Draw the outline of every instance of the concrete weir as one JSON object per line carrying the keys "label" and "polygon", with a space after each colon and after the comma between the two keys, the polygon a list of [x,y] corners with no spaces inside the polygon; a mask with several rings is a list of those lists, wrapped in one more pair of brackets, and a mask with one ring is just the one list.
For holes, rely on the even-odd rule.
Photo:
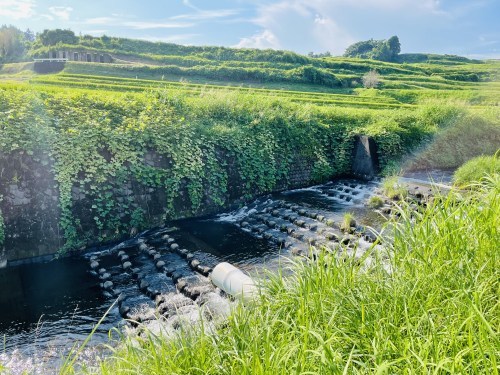
{"label": "concrete weir", "polygon": [[129,321],[131,326],[145,326],[152,325],[154,329],[163,333],[171,333],[180,328],[196,324],[201,319],[211,322],[229,313],[230,301],[223,297],[224,293],[213,285],[208,276],[213,271],[211,266],[202,264],[187,250],[180,247],[168,233],[167,228],[148,233],[147,238],[140,237],[122,243],[106,251],[87,255],[90,271],[99,281],[104,294],[108,296],[118,298],[118,307],[121,316]]}
{"label": "concrete weir", "polygon": [[[257,293],[255,281],[238,269],[215,256],[206,258],[194,242],[186,247],[181,246],[184,232],[171,228],[163,228],[145,233],[105,251],[86,255],[91,273],[98,279],[103,292],[106,296],[117,298],[120,315],[129,321],[132,327],[152,326],[164,333],[171,333],[178,329],[192,326],[204,319],[204,323],[211,324],[225,317],[229,312],[232,301],[242,298],[248,303]],[[334,256],[348,256],[359,260],[369,248],[381,246],[374,244],[375,236],[367,232],[353,220],[346,229],[338,213],[325,209],[314,208],[307,204],[297,203],[283,199],[270,198],[257,200],[249,206],[211,220],[228,222],[252,236],[278,245],[281,255],[292,257],[296,256],[315,260],[321,251],[326,251]],[[352,180],[344,180],[302,190],[312,191],[333,205],[360,206],[376,189],[377,183],[367,184]]]}

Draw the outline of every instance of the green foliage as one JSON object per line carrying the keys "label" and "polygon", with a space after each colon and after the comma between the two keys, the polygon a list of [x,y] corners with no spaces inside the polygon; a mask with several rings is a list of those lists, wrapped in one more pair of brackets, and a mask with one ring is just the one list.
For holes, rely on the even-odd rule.
{"label": "green foliage", "polygon": [[374,195],[373,197],[372,195],[368,201],[368,206],[371,208],[376,209],[382,207],[384,203],[384,200],[379,196]]}
{"label": "green foliage", "polygon": [[453,176],[454,184],[462,187],[471,186],[470,184],[475,181],[479,181],[485,177],[500,174],[500,151],[497,151],[497,154],[493,156],[481,156],[471,159],[456,170]]}
{"label": "green foliage", "polygon": [[53,46],[59,44],[75,44],[79,41],[74,32],[68,29],[57,29],[49,30],[47,29],[42,32],[38,34],[35,43],[40,44],[44,46]]}
{"label": "green foliage", "polygon": [[470,196],[463,197],[454,193],[436,200],[420,212],[404,206],[398,220],[390,223],[394,237],[384,241],[389,247],[386,251],[371,249],[359,260],[346,254],[322,252],[315,262],[297,261],[292,271],[270,273],[255,304],[238,305],[223,326],[215,329],[201,327],[197,330],[183,331],[173,337],[159,337],[152,334],[126,339],[115,350],[112,357],[96,364],[96,372],[106,375],[137,373],[151,374],[167,372],[182,374],[287,374],[291,373],[338,374],[389,374],[457,373],[493,374],[497,372],[499,339],[496,328],[500,323],[498,299],[499,258],[498,254],[500,209],[498,197],[500,182],[498,178]]}
{"label": "green foliage", "polygon": [[26,33],[13,26],[2,25],[0,28],[0,63],[5,63],[12,62],[23,61],[25,57],[27,47],[29,46],[29,41]]}
{"label": "green foliage", "polygon": [[498,149],[500,142],[500,127],[497,120],[498,110],[493,110],[491,119],[484,114],[470,114],[459,116],[453,121],[448,126],[429,141],[423,151],[417,155],[415,159],[411,162],[409,167],[415,169],[424,169],[441,168],[450,169],[457,168],[469,160],[477,156],[495,154]]}
{"label": "green foliage", "polygon": [[340,226],[341,229],[345,231],[352,231],[352,228],[356,226],[356,222],[354,216],[354,214],[350,212],[346,212],[343,216],[342,222]]}
{"label": "green foliage", "polygon": [[401,184],[399,181],[398,176],[392,176],[384,178],[381,188],[384,195],[391,199],[397,200],[401,200],[407,197],[408,191],[404,184]]}
{"label": "green foliage", "polygon": [[[475,105],[483,113],[482,105],[496,106],[498,99],[496,82],[467,83],[442,78],[448,74],[478,74],[482,80],[497,68],[494,63],[450,65],[412,65],[342,58],[295,59],[287,53],[257,52],[176,47],[171,50],[184,55],[148,55],[151,60],[173,63],[169,66],[67,63],[64,73],[32,77],[29,84],[0,83],[0,135],[0,149],[6,152],[23,151],[37,155],[50,155],[48,161],[54,169],[59,186],[61,214],[61,229],[65,234],[67,249],[80,247],[89,239],[109,240],[129,232],[131,227],[158,222],[160,216],[168,219],[217,209],[236,197],[248,198],[287,186],[290,169],[299,162],[311,167],[311,181],[321,182],[350,170],[354,135],[370,134],[375,140],[383,173],[390,174],[398,171],[401,158],[443,129],[448,133],[459,119],[466,118],[462,109],[436,102],[436,98],[455,99]],[[134,200],[137,188],[162,192],[166,201],[161,214],[153,216],[147,210],[141,214],[141,203]],[[362,75],[374,69],[383,74],[383,89],[374,90],[339,88],[345,80],[360,82]],[[84,36],[78,43],[95,43],[97,51],[111,44],[110,40]],[[7,65],[0,69],[3,79],[30,67]],[[92,203],[91,207],[83,207],[74,199],[77,195]],[[224,81],[228,85],[246,83],[262,88],[215,85]],[[487,129],[499,129],[493,126],[495,116],[493,108]],[[82,209],[92,219],[80,222],[74,218],[82,216]],[[484,145],[496,143],[493,130]],[[59,50],[68,46],[61,44],[42,48]],[[148,48],[167,48],[147,44]],[[482,126],[472,126],[474,132]]]}
{"label": "green foliage", "polygon": [[[28,90],[0,90],[0,111],[9,114],[0,121],[0,149],[4,152],[24,151],[34,154],[50,155],[60,195],[61,226],[66,242],[63,251],[82,247],[87,239],[95,238],[106,241],[129,232],[131,227],[147,227],[153,218],[143,211],[133,192],[134,186],[141,185],[144,190],[159,189],[164,192],[166,203],[163,209],[163,219],[170,219],[219,207],[239,196],[247,198],[275,190],[277,185],[286,186],[291,165],[301,160],[313,166],[313,180],[322,181],[349,170],[353,135],[346,131],[347,126],[330,121],[320,112],[276,98],[226,91],[204,92],[195,96],[187,96],[181,91],[162,90],[139,94],[116,94],[103,96],[75,91],[51,93]],[[78,201],[83,194],[89,206],[84,207]]]}
{"label": "green foliage", "polygon": [[397,58],[401,50],[399,39],[397,36],[393,36],[387,40],[374,40],[362,41],[355,43],[347,48],[344,54],[344,57],[361,58],[378,60],[383,61],[396,61]]}

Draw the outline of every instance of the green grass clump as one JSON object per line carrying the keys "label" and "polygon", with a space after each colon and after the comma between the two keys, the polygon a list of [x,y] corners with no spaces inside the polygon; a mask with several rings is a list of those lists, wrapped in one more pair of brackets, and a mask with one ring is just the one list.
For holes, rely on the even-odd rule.
{"label": "green grass clump", "polygon": [[480,156],[470,160],[455,171],[453,178],[455,185],[460,186],[465,186],[469,184],[474,181],[477,181],[484,177],[488,175],[496,174],[500,174],[500,153],[495,154],[497,155],[491,156]]}
{"label": "green grass clump", "polygon": [[372,196],[368,201],[368,205],[370,208],[374,208],[374,209],[382,207],[384,203],[384,201],[381,197],[377,196]]}
{"label": "green grass clump", "polygon": [[382,182],[382,190],[383,194],[387,196],[390,199],[399,200],[403,199],[408,195],[408,191],[406,187],[399,183],[397,175],[385,178]]}
{"label": "green grass clump", "polygon": [[353,213],[349,212],[346,212],[343,216],[342,222],[341,225],[341,229],[345,231],[350,231],[353,229],[352,228],[356,226],[356,222]]}
{"label": "green grass clump", "polygon": [[163,373],[180,374],[475,374],[498,374],[500,307],[498,298],[500,272],[498,251],[500,216],[500,180],[497,175],[472,194],[464,197],[453,192],[434,201],[427,209],[417,212],[403,207],[400,220],[392,223],[394,237],[386,254],[373,253],[374,261],[367,265],[349,258],[322,253],[316,262],[296,262],[292,276],[272,275],[255,304],[236,308],[225,326],[212,333],[185,334],[177,339],[169,340],[150,337],[142,340],[139,345],[127,341],[116,350],[113,357],[100,363],[96,373],[119,375],[132,373],[151,374]]}

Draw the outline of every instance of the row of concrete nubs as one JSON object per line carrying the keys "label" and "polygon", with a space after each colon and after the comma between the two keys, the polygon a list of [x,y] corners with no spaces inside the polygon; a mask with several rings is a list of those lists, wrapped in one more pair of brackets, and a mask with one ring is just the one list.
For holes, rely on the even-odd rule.
{"label": "row of concrete nubs", "polygon": [[241,228],[256,237],[266,239],[279,245],[283,254],[307,256],[314,256],[322,249],[338,254],[342,252],[358,257],[362,256],[367,249],[371,247],[376,238],[374,233],[360,225],[353,219],[345,226],[343,214],[351,208],[363,206],[376,189],[377,183],[365,183],[354,180],[343,180],[309,188],[289,192],[256,204],[245,209],[222,218],[233,222]]}
{"label": "row of concrete nubs", "polygon": [[[159,316],[169,323],[170,328],[180,326],[179,321],[195,322],[203,315],[209,320],[227,314],[230,303],[226,296],[211,283],[209,276],[214,266],[225,258],[200,254],[199,248],[190,248],[181,231],[165,229],[150,232],[103,252],[90,255],[89,260],[91,271],[98,277],[105,294],[118,298],[120,312],[123,317],[138,322],[158,321]],[[347,253],[359,258],[373,244],[374,236],[362,228],[353,220],[345,227],[340,207],[360,205],[373,193],[376,185],[347,180],[285,193],[258,200],[240,210],[209,220],[230,222],[244,232],[269,243],[270,248],[281,249],[275,253],[282,255],[315,257],[320,248],[334,253]],[[323,203],[319,205],[310,204],[311,194]],[[201,315],[199,307],[204,311]],[[184,248],[179,243],[189,247]]]}
{"label": "row of concrete nubs", "polygon": [[222,292],[214,287],[209,278],[213,265],[202,264],[193,254],[178,245],[173,237],[168,234],[169,228],[148,233],[148,237],[140,237],[122,243],[107,251],[90,255],[89,260],[91,271],[99,279],[105,295],[117,297],[120,314],[134,325],[138,323],[161,323],[161,329],[171,331],[181,328],[184,324],[193,325],[203,318],[209,321],[220,316],[225,316],[229,310],[229,301],[222,296]]}

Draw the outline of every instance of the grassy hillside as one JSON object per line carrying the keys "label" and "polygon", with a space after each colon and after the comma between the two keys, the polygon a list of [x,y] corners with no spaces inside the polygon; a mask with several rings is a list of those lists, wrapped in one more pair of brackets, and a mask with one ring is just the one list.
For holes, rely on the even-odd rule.
{"label": "grassy hillside", "polygon": [[[33,48],[32,56],[45,56],[51,50],[111,52],[115,58],[113,64],[74,62],[66,63],[62,71],[52,74],[35,74],[32,63],[6,64],[0,67],[0,111],[9,115],[1,118],[0,150],[7,152],[47,152],[53,155],[58,180],[61,185],[61,206],[66,217],[61,225],[72,248],[78,235],[71,217],[72,204],[69,192],[76,183],[88,187],[97,198],[109,194],[109,183],[118,172],[124,179],[139,178],[154,186],[166,186],[168,201],[172,203],[179,185],[187,186],[194,213],[204,199],[224,203],[224,192],[216,189],[207,193],[202,187],[226,176],[212,169],[219,147],[241,155],[239,171],[251,192],[264,192],[273,190],[278,179],[286,176],[287,165],[300,155],[315,161],[318,181],[346,172],[350,143],[356,133],[372,135],[378,145],[379,158],[385,171],[393,170],[402,156],[431,140],[435,134],[446,128],[462,130],[447,130],[448,137],[440,140],[442,146],[453,135],[453,144],[466,145],[467,153],[457,159],[461,162],[494,148],[497,142],[500,92],[499,72],[500,62],[470,60],[454,56],[420,55],[401,55],[401,62],[394,63],[348,58],[312,58],[285,51],[234,49],[218,47],[191,47],[114,38],[87,38],[80,44]],[[152,132],[167,142],[154,146],[179,162],[174,180],[168,179],[165,171],[143,171],[139,161],[149,145],[157,141]],[[129,223],[120,219],[119,207],[97,207],[91,209],[102,237],[127,230]],[[378,89],[364,89],[361,83],[363,75],[374,69],[381,75]],[[446,159],[448,168],[453,165],[449,155],[444,158],[430,146],[431,164],[419,163],[431,167]],[[191,148],[166,148],[169,142],[183,142],[188,140]],[[258,142],[248,143],[257,129],[267,134]],[[104,162],[103,150],[110,152],[114,161],[109,168]],[[475,130],[472,142],[463,142],[464,134],[469,128]],[[193,147],[203,156],[195,162],[189,160]],[[134,150],[135,164],[127,166],[129,150]],[[76,155],[83,159],[79,166],[68,162]],[[200,138],[210,141],[208,148],[196,143]],[[165,207],[165,217],[174,217],[171,207]],[[487,150],[484,143],[481,139],[489,139]],[[125,217],[133,218],[129,209]],[[458,129],[450,125],[463,124]],[[78,178],[81,174],[93,177]]]}
{"label": "grassy hillside", "polygon": [[341,58],[313,58],[286,51],[187,46],[166,43],[106,37],[99,38],[81,37],[76,44],[58,44],[54,46],[45,46],[35,43],[29,53],[33,57],[48,57],[51,51],[85,51],[93,53],[111,53],[116,63],[133,65],[128,68],[136,73],[155,74],[160,75],[169,74],[186,77],[201,77],[212,80],[240,82],[273,82],[306,83],[328,87],[360,87],[360,76],[373,68],[383,75],[396,75],[402,78],[442,78],[446,81],[475,82],[495,79],[495,66],[479,60],[470,60],[462,57],[446,55],[410,54],[400,55],[398,64],[387,63],[379,61]]}

